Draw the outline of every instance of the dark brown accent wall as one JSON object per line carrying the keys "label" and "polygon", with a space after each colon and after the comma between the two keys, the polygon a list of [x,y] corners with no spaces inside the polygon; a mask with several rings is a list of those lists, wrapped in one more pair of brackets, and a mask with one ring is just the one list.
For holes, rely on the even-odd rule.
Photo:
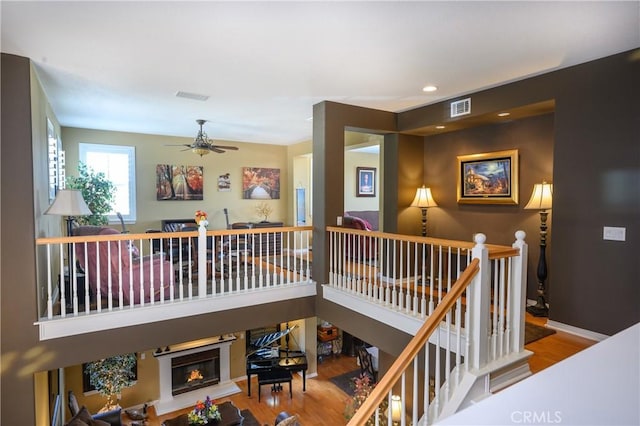
{"label": "dark brown accent wall", "polygon": [[2,154],[0,158],[2,187],[0,196],[1,222],[1,263],[0,267],[1,281],[0,316],[2,329],[0,350],[1,378],[0,382],[1,400],[1,424],[12,425],[35,425],[35,415],[33,407],[34,383],[33,371],[37,371],[41,360],[50,354],[38,347],[38,334],[33,322],[36,318],[35,239],[33,190],[34,186],[33,177],[31,131],[30,61],[26,58],[2,54],[1,65],[1,132]]}
{"label": "dark brown accent wall", "polygon": [[[606,334],[613,334],[640,321],[640,271],[638,264],[640,249],[640,101],[640,61],[630,59],[630,52],[618,55],[570,68],[559,74],[557,88],[554,157],[555,192],[557,196],[554,200],[554,245],[551,257],[555,286],[549,291],[553,302],[550,308],[550,319]],[[615,226],[626,227],[626,242],[603,241],[603,226]]]}
{"label": "dark brown accent wall", "polygon": [[[527,235],[526,241],[529,245],[528,280],[528,297],[535,300],[537,286],[536,271],[539,249],[539,212],[534,210],[523,210],[532,192],[533,185],[546,180],[553,183],[553,146],[554,118],[553,113],[514,121],[506,121],[499,125],[490,125],[427,137],[425,143],[425,180],[439,206],[428,210],[429,235],[433,237],[471,241],[473,234],[480,232],[486,234],[488,243],[510,245],[515,241],[515,231],[524,230]],[[506,150],[517,149],[519,154],[519,205],[465,204],[458,204],[456,196],[458,167],[457,156]],[[553,232],[553,212],[548,219],[548,252],[552,252]],[[553,270],[549,268],[548,288],[553,285]]]}
{"label": "dark brown accent wall", "polygon": [[[554,200],[548,261],[550,273],[549,289],[550,319],[568,325],[604,334],[613,334],[639,321],[640,273],[636,266],[640,243],[640,108],[639,60],[631,60],[631,51],[468,95],[472,98],[472,115],[481,115],[550,100],[555,100],[553,124],[553,168]],[[398,127],[402,132],[445,122],[448,101],[398,114]],[[494,135],[497,129],[487,127],[445,137],[453,143],[468,144],[459,150],[497,147]],[[453,215],[479,225],[496,221],[497,216],[489,210],[476,207],[456,208],[435,210],[433,224],[438,227],[439,217]],[[528,202],[527,188],[533,181],[530,170],[542,177],[548,172],[548,159],[531,157],[539,152],[530,149],[527,156],[520,155],[524,162],[534,159],[521,173],[521,203]],[[432,170],[450,162],[450,157],[441,159],[431,151],[443,138],[425,138],[426,147],[425,162],[431,166],[426,169],[428,181]],[[620,226],[626,228],[627,238],[625,242],[603,241],[603,226]],[[529,234],[530,256],[537,260],[537,252],[532,230]],[[506,208],[503,214],[523,217],[517,208]],[[437,191],[433,194],[437,201],[450,196]],[[488,232],[490,239],[504,227],[498,226]],[[463,224],[461,232],[468,232]],[[472,142],[466,135],[476,138]]]}

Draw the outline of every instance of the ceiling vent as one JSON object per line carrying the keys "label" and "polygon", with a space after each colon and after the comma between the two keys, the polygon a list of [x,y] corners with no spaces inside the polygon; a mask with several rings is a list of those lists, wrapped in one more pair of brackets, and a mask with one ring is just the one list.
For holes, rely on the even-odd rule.
{"label": "ceiling vent", "polygon": [[201,101],[205,101],[209,99],[209,96],[194,93],[179,91],[174,96],[184,98]]}
{"label": "ceiling vent", "polygon": [[467,98],[462,100],[452,102],[451,104],[450,117],[452,118],[464,115],[470,114],[471,110],[471,98]]}

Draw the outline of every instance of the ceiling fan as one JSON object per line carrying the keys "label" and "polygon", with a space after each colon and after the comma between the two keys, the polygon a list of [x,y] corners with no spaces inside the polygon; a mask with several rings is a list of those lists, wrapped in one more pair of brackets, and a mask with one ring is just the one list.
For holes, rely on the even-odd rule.
{"label": "ceiling fan", "polygon": [[204,131],[203,126],[206,121],[207,120],[199,119],[195,121],[199,124],[200,128],[192,144],[170,145],[166,146],[184,146],[188,148],[182,151],[190,150],[194,153],[201,156],[206,155],[211,151],[218,153],[223,153],[227,150],[237,150],[240,148],[233,146],[227,146],[217,145],[213,144]]}

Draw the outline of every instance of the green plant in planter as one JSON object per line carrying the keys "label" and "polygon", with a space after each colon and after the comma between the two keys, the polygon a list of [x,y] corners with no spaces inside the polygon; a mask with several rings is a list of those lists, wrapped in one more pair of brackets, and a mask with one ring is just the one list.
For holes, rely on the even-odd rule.
{"label": "green plant in planter", "polygon": [[112,209],[112,204],[115,198],[115,185],[107,179],[104,173],[97,173],[90,168],[85,164],[81,162],[78,167],[78,176],[68,176],[66,182],[66,187],[70,189],[76,189],[81,190],[84,199],[92,214],[87,216],[80,216],[76,218],[78,223],[84,225],[104,225],[108,224],[108,219],[107,215]]}
{"label": "green plant in planter", "polygon": [[134,371],[136,364],[136,356],[134,353],[119,355],[87,363],[84,371],[89,375],[90,383],[100,394],[107,397],[107,402],[101,411],[106,411],[117,407],[116,402],[116,396],[125,388],[133,385],[135,376]]}

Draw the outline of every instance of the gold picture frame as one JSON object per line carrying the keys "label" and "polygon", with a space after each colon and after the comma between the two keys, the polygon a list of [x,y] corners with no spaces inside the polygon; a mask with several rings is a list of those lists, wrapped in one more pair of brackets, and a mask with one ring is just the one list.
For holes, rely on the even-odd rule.
{"label": "gold picture frame", "polygon": [[457,156],[458,166],[457,189],[457,202],[461,204],[500,204],[517,205],[519,192],[518,179],[519,175],[518,166],[519,158],[517,149]]}

